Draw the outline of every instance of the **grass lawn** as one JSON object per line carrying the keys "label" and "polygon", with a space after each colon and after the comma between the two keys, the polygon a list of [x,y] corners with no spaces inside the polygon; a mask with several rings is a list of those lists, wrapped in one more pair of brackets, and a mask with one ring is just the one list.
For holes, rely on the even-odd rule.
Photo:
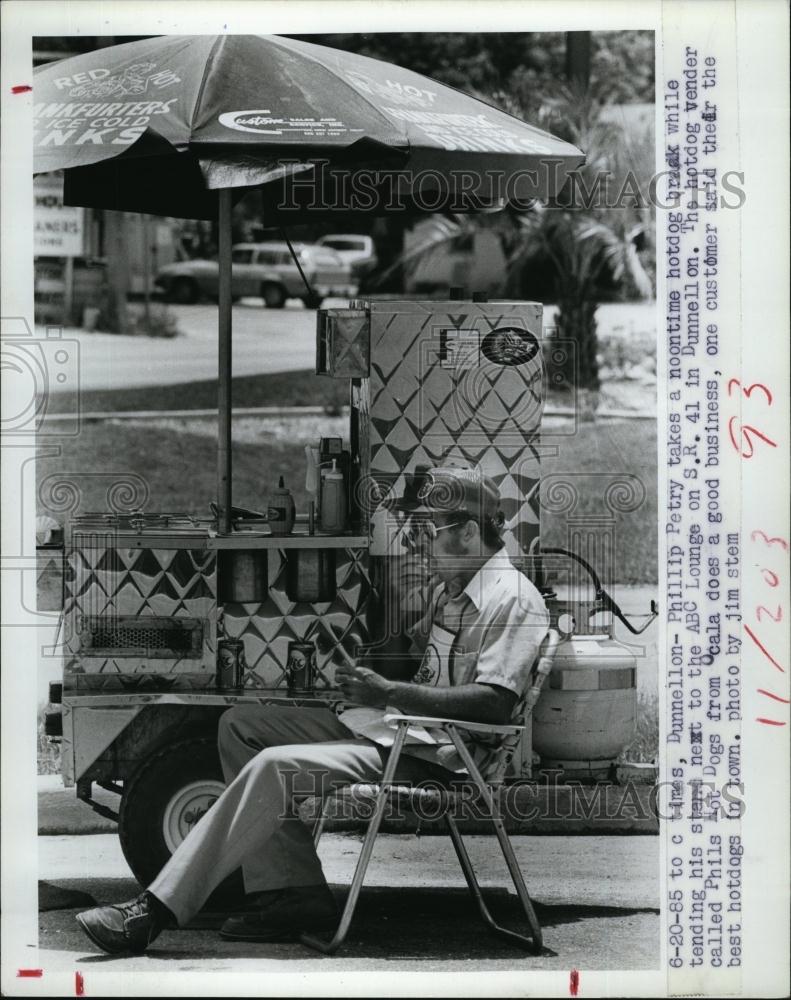
{"label": "grass lawn", "polygon": [[[165,419],[156,422],[106,421],[85,424],[77,439],[63,439],[60,456],[39,458],[36,475],[42,487],[39,498],[42,509],[58,516],[57,503],[47,500],[54,476],[72,481],[79,494],[79,511],[107,510],[107,489],[126,472],[144,478],[149,492],[146,509],[208,515],[208,504],[216,495],[216,433],[214,421]],[[543,544],[569,547],[570,531],[588,530],[585,519],[608,514],[603,494],[612,476],[623,472],[639,477],[645,488],[645,500],[637,511],[615,515],[614,555],[608,582],[631,583],[656,583],[656,430],[654,421],[621,421],[581,424],[574,437],[553,436],[549,428],[543,442],[558,453],[543,460],[542,475],[558,474],[580,483],[578,506],[568,514],[542,514]],[[348,436],[346,419],[330,416],[313,418],[238,418],[234,424],[234,502],[260,511],[270,490],[281,474],[294,494],[298,510],[306,511],[307,500],[304,488],[304,443],[315,443],[321,433]],[[323,402],[321,385],[340,386],[339,382],[295,372],[286,376],[262,376],[274,392],[263,397],[268,403],[280,391],[279,403]],[[99,409],[114,402],[113,409],[155,409],[163,404],[160,390],[132,390],[134,401],[119,392],[85,409]],[[180,408],[186,402],[209,406],[213,403],[200,395],[202,384],[167,389],[168,408]],[[245,395],[237,393],[238,405],[244,405]]]}
{"label": "grass lawn", "polygon": [[[233,403],[235,407],[320,405],[332,409],[347,405],[349,401],[348,381],[325,377],[318,377],[308,371],[289,372],[238,377],[233,379]],[[94,390],[81,393],[81,412],[116,412],[150,410],[169,410],[217,408],[217,380],[210,380],[168,385],[165,390],[145,386],[118,390]],[[55,393],[50,396],[47,403],[47,413],[74,412],[75,405],[73,393]]]}

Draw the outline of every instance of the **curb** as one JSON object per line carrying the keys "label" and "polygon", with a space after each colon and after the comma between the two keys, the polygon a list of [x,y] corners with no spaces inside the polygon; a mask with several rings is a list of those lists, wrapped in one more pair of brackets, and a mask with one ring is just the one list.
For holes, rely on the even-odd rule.
{"label": "curb", "polygon": [[[84,412],[80,414],[80,421],[133,420],[194,419],[211,419],[217,417],[217,410],[204,408],[183,410],[109,411]],[[337,413],[333,407],[307,406],[242,407],[233,409],[232,414],[235,418],[247,416],[270,417],[344,416],[348,414],[348,407],[341,407]],[[644,411],[602,408],[596,411],[595,419],[609,419],[656,420],[656,414]],[[570,420],[579,419],[576,410],[551,407],[545,407],[542,415],[547,418]],[[46,416],[47,422],[74,421],[74,416],[69,413],[57,413]]]}
{"label": "curb", "polygon": [[[504,795],[503,816],[508,833],[518,835],[656,835],[660,831],[653,785],[628,782],[623,785],[542,784],[528,783],[509,786]],[[117,833],[117,823],[95,813],[87,804],[77,799],[74,789],[55,789],[49,781],[39,795],[38,834],[44,836],[64,836]],[[373,806],[373,794],[365,788],[358,797],[336,797],[331,804],[324,828],[326,832],[365,833]],[[442,812],[415,813],[398,801],[392,800],[385,812],[381,830],[386,833],[446,834],[446,827]],[[462,832],[470,834],[492,834],[491,822],[483,820],[479,800],[471,797],[460,803],[453,814]],[[301,805],[300,813],[305,822],[312,823],[317,815],[319,801],[313,797]],[[119,805],[117,796],[97,788],[93,794],[113,810]]]}

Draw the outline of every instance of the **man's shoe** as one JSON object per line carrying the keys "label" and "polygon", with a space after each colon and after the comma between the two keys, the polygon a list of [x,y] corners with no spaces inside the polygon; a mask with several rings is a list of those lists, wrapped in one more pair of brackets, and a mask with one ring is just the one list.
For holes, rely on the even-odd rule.
{"label": "man's shoe", "polygon": [[140,954],[153,942],[165,925],[163,906],[149,892],[143,892],[137,899],[115,905],[98,907],[76,915],[77,921],[93,943],[109,954],[133,953]]}
{"label": "man's shoe", "polygon": [[339,913],[333,895],[326,885],[287,888],[250,894],[246,899],[243,909],[226,920],[220,931],[221,938],[240,941],[267,942],[295,940],[303,932],[336,929],[339,919]]}

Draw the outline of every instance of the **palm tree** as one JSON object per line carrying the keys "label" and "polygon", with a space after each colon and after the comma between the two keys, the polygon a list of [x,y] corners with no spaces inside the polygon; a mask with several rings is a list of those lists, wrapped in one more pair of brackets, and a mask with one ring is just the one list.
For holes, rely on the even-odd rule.
{"label": "palm tree", "polygon": [[624,294],[649,299],[655,291],[652,276],[640,255],[653,240],[654,225],[648,190],[654,166],[650,136],[632,145],[621,128],[602,118],[603,107],[578,88],[566,88],[539,113],[539,125],[577,145],[586,153],[586,163],[555,201],[515,217],[509,249],[507,293],[519,296],[526,272],[540,260],[552,263],[557,308],[555,338],[576,345],[564,375],[569,386],[590,394],[595,409],[599,387],[597,355],[596,315],[603,279],[608,278]]}
{"label": "palm tree", "polygon": [[604,106],[578,87],[565,87],[554,97],[535,107],[535,94],[528,94],[521,105],[518,94],[496,94],[494,100],[508,112],[529,120],[576,145],[586,153],[586,165],[553,202],[533,205],[530,211],[432,218],[425,226],[422,240],[388,269],[373,276],[372,289],[385,284],[393,268],[399,267],[406,274],[475,227],[496,227],[509,261],[501,292],[510,297],[523,298],[526,275],[538,264],[551,264],[557,308],[555,338],[575,345],[564,374],[568,388],[576,387],[594,411],[598,402],[599,381],[597,356],[596,313],[605,281],[616,286],[625,297],[651,298],[655,292],[649,261],[652,257],[654,224],[648,191],[653,172],[653,140],[648,132],[633,143],[621,127],[602,116]]}

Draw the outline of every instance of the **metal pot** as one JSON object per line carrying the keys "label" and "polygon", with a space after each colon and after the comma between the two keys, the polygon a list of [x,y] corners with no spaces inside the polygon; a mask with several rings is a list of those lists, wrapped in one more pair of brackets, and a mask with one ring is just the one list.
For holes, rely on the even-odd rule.
{"label": "metal pot", "polygon": [[324,603],[332,601],[336,594],[336,561],[335,550],[326,548],[292,549],[286,553],[286,592],[290,601],[301,603]]}
{"label": "metal pot", "polygon": [[264,602],[268,593],[268,568],[267,553],[265,549],[255,550],[223,550],[218,553],[218,603],[245,603]]}

